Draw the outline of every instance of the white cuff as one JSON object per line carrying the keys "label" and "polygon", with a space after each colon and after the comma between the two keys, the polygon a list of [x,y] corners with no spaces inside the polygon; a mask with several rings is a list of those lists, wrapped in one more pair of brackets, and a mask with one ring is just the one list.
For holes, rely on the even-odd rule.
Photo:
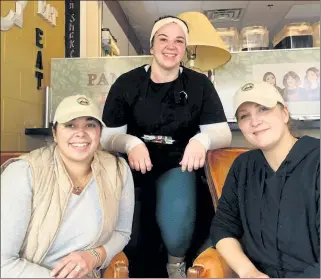
{"label": "white cuff", "polygon": [[117,152],[124,153],[128,154],[129,151],[138,145],[144,142],[137,137],[127,134],[126,135],[127,129],[127,125],[122,126],[114,128],[103,128],[102,133],[101,140],[101,144],[104,149],[111,152]]}
{"label": "white cuff", "polygon": [[105,144],[105,149],[108,151],[119,152],[128,154],[129,151],[138,145],[145,142],[134,136],[127,134],[119,134],[115,135],[109,136],[109,138],[106,145]]}
{"label": "white cuff", "polygon": [[193,140],[197,140],[202,144],[205,149],[206,153],[207,152],[210,146],[210,140],[208,135],[204,133],[199,133],[197,134],[190,139],[190,141]]}
{"label": "white cuff", "polygon": [[227,122],[222,122],[220,123],[201,125],[200,126],[201,133],[196,134],[195,136],[190,139],[195,139],[202,143],[206,151],[211,150],[228,147],[230,146],[232,138],[232,134],[228,124]]}

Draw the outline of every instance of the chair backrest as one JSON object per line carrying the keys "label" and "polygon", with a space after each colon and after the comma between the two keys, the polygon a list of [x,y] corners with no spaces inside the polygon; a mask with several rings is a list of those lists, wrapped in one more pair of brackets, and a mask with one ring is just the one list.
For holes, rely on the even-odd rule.
{"label": "chair backrest", "polygon": [[21,155],[27,153],[25,152],[1,152],[1,156],[0,165],[1,165],[7,161],[8,160],[12,158],[15,158],[20,156]]}
{"label": "chair backrest", "polygon": [[212,198],[215,210],[216,210],[219,198],[220,198],[225,181],[226,177],[231,166],[235,159],[242,153],[248,151],[248,149],[238,148],[227,148],[225,149],[220,149],[208,151],[205,166],[205,171],[208,184]]}

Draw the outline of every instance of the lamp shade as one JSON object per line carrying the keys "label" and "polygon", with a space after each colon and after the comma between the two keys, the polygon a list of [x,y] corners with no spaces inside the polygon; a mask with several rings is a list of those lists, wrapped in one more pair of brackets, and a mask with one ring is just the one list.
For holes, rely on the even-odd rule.
{"label": "lamp shade", "polygon": [[196,48],[196,57],[193,63],[193,67],[203,72],[209,71],[227,63],[231,59],[231,55],[227,47],[214,27],[208,19],[203,13],[197,12],[186,12],[177,16],[185,21],[188,25],[189,29],[189,36],[187,48],[191,50]]}

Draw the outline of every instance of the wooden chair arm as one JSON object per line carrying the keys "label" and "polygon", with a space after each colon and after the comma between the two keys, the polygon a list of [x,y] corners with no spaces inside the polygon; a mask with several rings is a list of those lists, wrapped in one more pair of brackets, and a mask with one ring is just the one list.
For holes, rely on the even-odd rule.
{"label": "wooden chair arm", "polygon": [[109,265],[105,270],[103,274],[103,278],[129,278],[128,261],[127,257],[126,256],[123,252],[120,252],[113,258]]}
{"label": "wooden chair arm", "polygon": [[193,265],[193,266],[188,269],[187,274],[187,278],[205,278],[207,277],[204,277],[205,271],[204,267],[202,266]]}
{"label": "wooden chair arm", "polygon": [[208,248],[198,256],[194,262],[192,267],[188,269],[187,274],[187,278],[229,278],[236,277],[236,275],[233,271],[218,252],[218,251],[212,248]]}
{"label": "wooden chair arm", "polygon": [[0,165],[4,164],[6,161],[12,158],[15,158],[20,156],[21,155],[25,154],[27,152],[1,152],[0,161]]}

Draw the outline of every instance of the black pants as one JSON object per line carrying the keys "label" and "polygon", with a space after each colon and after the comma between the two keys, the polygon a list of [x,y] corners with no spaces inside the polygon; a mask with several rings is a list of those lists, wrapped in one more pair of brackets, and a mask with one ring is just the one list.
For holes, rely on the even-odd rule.
{"label": "black pants", "polygon": [[[153,168],[153,170],[143,175],[139,172],[133,171],[135,186],[135,200],[136,198],[133,226],[131,240],[124,250],[130,262],[130,277],[139,278],[147,277],[152,278],[161,278],[167,277],[166,267],[167,259],[167,252],[161,237],[159,228],[156,221],[156,192],[155,181],[164,171]],[[199,250],[208,237],[212,218],[214,212],[208,186],[201,181],[201,176],[204,175],[203,170],[197,171],[197,190],[196,194],[197,200],[196,229],[195,229],[191,246],[186,257],[187,265],[191,264],[192,260],[196,257]]]}

